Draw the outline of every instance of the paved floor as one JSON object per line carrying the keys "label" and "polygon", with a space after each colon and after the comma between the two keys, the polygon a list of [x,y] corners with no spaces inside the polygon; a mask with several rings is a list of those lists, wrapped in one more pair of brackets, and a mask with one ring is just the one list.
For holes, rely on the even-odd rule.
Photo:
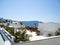
{"label": "paved floor", "polygon": [[15,45],[60,45],[60,37],[56,38],[54,38],[42,40],[36,41],[31,42],[33,41],[30,42],[26,42],[20,43],[15,43]]}
{"label": "paved floor", "polygon": [[20,45],[20,43],[16,43],[13,45]]}

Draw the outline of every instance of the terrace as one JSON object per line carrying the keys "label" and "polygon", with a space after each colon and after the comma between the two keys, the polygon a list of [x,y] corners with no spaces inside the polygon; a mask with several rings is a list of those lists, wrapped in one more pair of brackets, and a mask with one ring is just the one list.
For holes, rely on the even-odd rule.
{"label": "terrace", "polygon": [[[57,44],[60,44],[59,42],[59,39],[60,39],[60,29],[57,28],[58,30],[57,31],[54,31],[55,33],[52,33],[52,32],[47,30],[47,27],[50,25],[46,26],[46,25],[44,25],[42,26],[43,28],[41,28],[41,26],[39,27],[39,30],[38,29],[37,27],[21,27],[21,25],[20,26],[21,28],[19,28],[19,30],[17,31],[17,29],[16,30],[14,29],[14,27],[17,27],[18,28],[19,26],[17,26],[17,24],[15,24],[13,25],[11,24],[11,26],[13,26],[13,27],[8,27],[8,26],[0,25],[1,26],[5,28],[0,28],[1,31],[0,32],[1,33],[1,36],[0,36],[2,41],[1,41],[2,43],[1,44],[2,45],[2,43],[4,44],[7,45],[7,42],[9,43],[9,45],[13,45],[14,44],[14,45],[20,45],[20,44],[23,45],[26,44],[27,45],[30,44],[30,45],[33,45],[33,44],[37,45],[36,43],[38,43],[38,45],[41,44],[41,45],[44,45],[44,44],[47,45],[49,43],[50,45],[55,45],[57,43]],[[16,32],[14,33],[14,30],[15,30]],[[48,31],[46,32],[46,30]],[[43,34],[42,32],[44,32]],[[52,43],[53,41],[54,43]],[[45,26],[45,28],[44,27]],[[7,29],[5,30],[5,29]],[[39,30],[41,30],[39,31]],[[9,40],[7,41],[7,40]],[[46,41],[48,41],[46,42]],[[47,42],[49,42],[47,43]],[[54,26],[53,26],[54,27]],[[48,28],[49,29],[49,28]],[[50,29],[51,29],[51,28]],[[53,28],[52,28],[53,29]],[[55,28],[54,28],[55,29]],[[43,29],[44,29],[44,30]],[[43,30],[43,31],[42,30]],[[45,32],[44,31],[45,31]],[[11,39],[12,39],[12,40]]]}
{"label": "terrace", "polygon": [[[6,45],[10,44],[8,45],[29,45],[27,44],[32,45],[40,45],[38,44],[45,45],[49,45],[47,44],[52,45],[59,45],[60,43],[59,44],[60,40],[60,35],[56,36],[53,36],[47,37],[39,35],[40,36],[36,35],[36,33],[35,32],[31,32],[27,30],[26,31],[26,35],[27,33],[30,37],[29,36],[29,41],[20,41],[17,43],[12,43],[15,41],[11,39],[13,39],[12,35],[10,35],[5,29],[1,29],[0,27],[0,38],[1,42],[0,40],[1,45]],[[8,36],[9,35],[11,36]],[[11,37],[11,38],[10,39],[10,37]],[[7,43],[8,43],[8,44],[7,44]]]}

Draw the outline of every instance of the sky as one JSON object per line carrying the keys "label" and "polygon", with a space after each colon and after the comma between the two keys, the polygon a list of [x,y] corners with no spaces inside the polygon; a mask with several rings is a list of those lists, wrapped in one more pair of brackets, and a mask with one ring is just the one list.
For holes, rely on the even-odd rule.
{"label": "sky", "polygon": [[22,21],[36,21],[49,22],[55,22],[60,23],[60,0],[0,0],[0,17],[2,18],[15,20]]}

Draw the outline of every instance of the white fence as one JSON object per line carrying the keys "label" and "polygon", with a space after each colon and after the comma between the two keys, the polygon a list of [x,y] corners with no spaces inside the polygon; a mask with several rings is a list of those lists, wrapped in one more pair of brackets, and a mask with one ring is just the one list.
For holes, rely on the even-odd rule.
{"label": "white fence", "polygon": [[14,43],[13,39],[9,34],[8,35],[6,31],[2,30],[0,30],[0,45],[13,45]]}

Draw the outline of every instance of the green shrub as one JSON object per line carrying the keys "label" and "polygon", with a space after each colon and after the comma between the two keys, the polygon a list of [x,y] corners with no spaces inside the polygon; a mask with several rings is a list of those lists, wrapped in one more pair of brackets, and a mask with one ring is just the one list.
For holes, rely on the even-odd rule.
{"label": "green shrub", "polygon": [[27,35],[25,31],[24,30],[22,34],[21,32],[16,32],[15,37],[21,41],[28,41],[29,40],[29,36]]}
{"label": "green shrub", "polygon": [[58,35],[60,35],[60,31],[56,31],[55,33],[56,37]]}
{"label": "green shrub", "polygon": [[14,28],[10,27],[6,27],[5,29],[12,35],[14,35]]}
{"label": "green shrub", "polygon": [[0,25],[1,27],[5,28],[6,32],[7,31],[12,35],[14,35],[14,28],[13,27],[9,27],[2,25]]}

